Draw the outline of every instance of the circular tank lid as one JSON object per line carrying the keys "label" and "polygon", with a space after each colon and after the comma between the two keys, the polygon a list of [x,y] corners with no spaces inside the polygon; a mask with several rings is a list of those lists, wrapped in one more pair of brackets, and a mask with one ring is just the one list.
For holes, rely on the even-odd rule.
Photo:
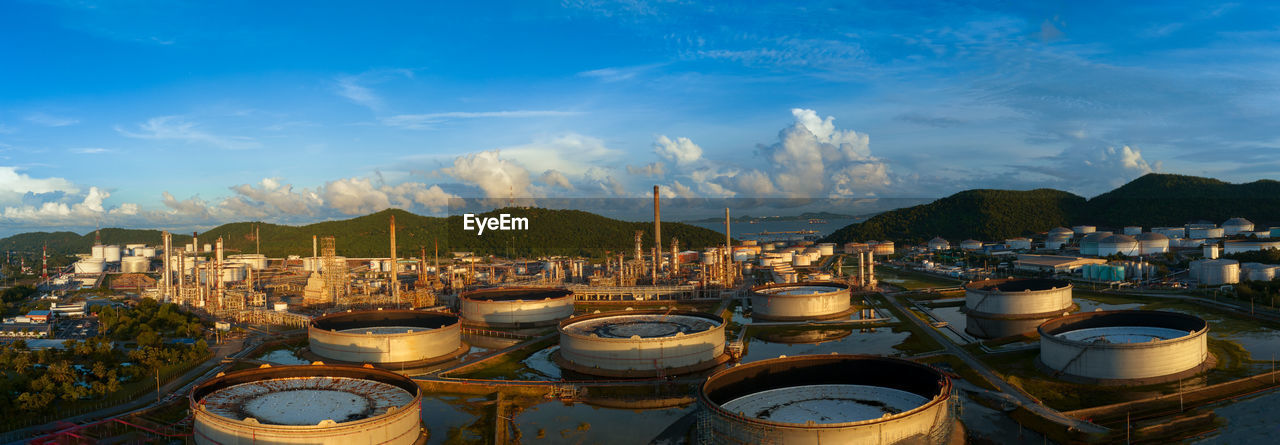
{"label": "circular tank lid", "polygon": [[691,334],[709,330],[720,325],[718,321],[708,318],[690,315],[649,313],[645,314],[629,314],[621,313],[617,315],[608,314],[604,316],[592,317],[578,321],[568,320],[561,329],[566,333],[588,336],[593,335],[603,338],[654,338],[671,337],[680,334]]}

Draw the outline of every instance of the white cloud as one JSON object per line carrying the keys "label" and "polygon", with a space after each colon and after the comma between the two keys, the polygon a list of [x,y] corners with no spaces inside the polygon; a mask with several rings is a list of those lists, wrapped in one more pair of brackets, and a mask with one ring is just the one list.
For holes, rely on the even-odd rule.
{"label": "white cloud", "polygon": [[170,209],[170,214],[174,215],[202,220],[208,219],[211,215],[211,211],[208,203],[197,196],[193,196],[185,200],[178,200],[167,190],[162,193],[162,202],[164,206]]}
{"label": "white cloud", "polygon": [[463,112],[449,112],[418,114],[403,114],[380,118],[381,123],[388,126],[409,129],[429,129],[440,123],[451,120],[489,118],[523,118],[556,117],[570,116],[579,114],[578,112],[549,110],[512,110],[510,111]]}
{"label": "white cloud", "polygon": [[633,175],[649,177],[660,177],[665,175],[665,165],[661,162],[654,162],[641,167],[637,167],[629,165],[626,168],[627,172]]}
{"label": "white cloud", "polygon": [[88,147],[86,148],[79,148],[71,150],[73,153],[82,154],[104,154],[113,152],[113,150],[108,149],[104,148],[94,147]]}
{"label": "white cloud", "polygon": [[558,187],[567,190],[574,190],[574,187],[563,173],[555,170],[548,170],[543,173],[539,179],[543,183],[552,186]]}
{"label": "white cloud", "polygon": [[111,194],[96,187],[91,187],[80,202],[71,203],[55,201],[48,201],[35,205],[8,206],[4,208],[2,215],[4,219],[13,224],[46,226],[93,221],[101,217],[104,212],[103,201]]}
{"label": "white cloud", "polygon": [[60,192],[67,193],[76,193],[80,190],[69,181],[61,177],[35,178],[19,171],[18,167],[10,166],[0,166],[0,204],[7,203],[18,203],[23,196],[29,193],[34,194],[39,194]]}
{"label": "white cloud", "polygon": [[1147,162],[1139,149],[1125,145],[1119,147],[1069,148],[1054,156],[1046,158],[1044,163],[1020,166],[1019,167],[1056,178],[1062,182],[1059,187],[1087,193],[1101,192],[1119,186],[1145,174],[1160,171],[1162,167],[1161,162]]}
{"label": "white cloud", "polygon": [[376,187],[369,178],[349,178],[332,181],[325,184],[321,193],[328,207],[346,215],[354,215],[371,213],[394,207],[411,209],[416,203],[433,211],[440,211],[448,206],[448,200],[457,197],[442,190],[439,186],[433,185],[429,187],[420,183],[408,182],[393,186],[384,185]]}
{"label": "white cloud", "polygon": [[344,76],[337,79],[336,92],[338,95],[348,99],[358,104],[376,111],[383,109],[383,102],[381,98],[370,89],[360,84],[359,79],[354,76]]}
{"label": "white cloud", "polygon": [[815,111],[806,109],[793,109],[792,113],[796,120],[795,124],[781,131],[779,135],[779,142],[761,148],[771,172],[773,182],[779,191],[788,196],[804,197],[867,195],[890,184],[887,164],[871,156],[868,136],[851,130],[839,130],[835,128],[833,117],[820,118]]}
{"label": "white cloud", "polygon": [[56,116],[40,112],[36,112],[26,116],[26,120],[33,123],[49,127],[60,127],[74,125],[80,122],[78,119]]}
{"label": "white cloud", "polygon": [[529,171],[524,167],[514,162],[501,158],[499,150],[479,152],[457,157],[454,162],[452,167],[445,168],[440,171],[459,180],[478,186],[485,194],[487,198],[527,197],[532,196],[532,192]]}
{"label": "white cloud", "polygon": [[654,152],[663,158],[676,163],[678,165],[687,165],[695,162],[702,158],[703,150],[699,146],[686,137],[679,137],[673,140],[664,135],[659,135],[654,145]]}
{"label": "white cloud", "polygon": [[624,156],[624,152],[607,147],[601,139],[574,133],[564,133],[553,137],[539,138],[528,144],[499,148],[503,158],[515,161],[533,171],[557,170],[570,176],[584,175],[588,170],[617,161],[619,157]]}
{"label": "white cloud", "polygon": [[230,188],[236,194],[250,201],[243,203],[264,209],[263,213],[269,214],[310,215],[314,214],[317,207],[321,206],[324,202],[316,192],[304,189],[295,193],[291,184],[281,184],[278,178],[264,178],[257,187],[247,184],[236,185]]}
{"label": "white cloud", "polygon": [[260,147],[259,143],[251,138],[234,136],[223,136],[215,135],[199,129],[196,123],[187,121],[178,116],[162,116],[151,118],[146,122],[138,125],[139,132],[128,131],[118,126],[114,129],[122,135],[133,138],[153,140],[170,140],[209,145],[226,149],[246,149]]}

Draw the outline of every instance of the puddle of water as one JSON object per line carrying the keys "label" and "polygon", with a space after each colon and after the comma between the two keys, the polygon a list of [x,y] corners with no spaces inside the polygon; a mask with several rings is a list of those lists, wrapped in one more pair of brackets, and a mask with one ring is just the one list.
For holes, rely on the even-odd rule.
{"label": "puddle of water", "polygon": [[278,349],[262,355],[257,359],[270,363],[284,365],[303,365],[311,363],[296,356],[294,351],[287,349]]}
{"label": "puddle of water", "polygon": [[821,343],[810,343],[792,344],[771,342],[752,337],[747,347],[747,351],[741,361],[744,363],[779,357],[779,355],[795,356],[814,354],[829,354],[833,352],[851,354],[872,354],[890,356],[902,355],[894,347],[910,336],[910,332],[905,331],[894,333],[890,327],[880,327],[871,332],[854,328],[851,334],[834,340]]}
{"label": "puddle of water", "polygon": [[1078,312],[1091,312],[1099,309],[1103,311],[1116,310],[1121,310],[1140,309],[1145,305],[1141,303],[1109,304],[1075,296],[1074,301],[1079,307]]}
{"label": "puddle of water", "polygon": [[429,433],[428,444],[460,443],[484,443],[492,437],[492,425],[472,425],[480,420],[487,398],[457,395],[425,394],[422,400],[421,418]]}
{"label": "puddle of water", "polygon": [[514,421],[524,443],[555,444],[647,444],[664,430],[682,417],[696,409],[694,404],[679,408],[644,410],[626,410],[598,407],[580,403],[568,405],[558,402],[548,402],[529,407],[515,416]]}

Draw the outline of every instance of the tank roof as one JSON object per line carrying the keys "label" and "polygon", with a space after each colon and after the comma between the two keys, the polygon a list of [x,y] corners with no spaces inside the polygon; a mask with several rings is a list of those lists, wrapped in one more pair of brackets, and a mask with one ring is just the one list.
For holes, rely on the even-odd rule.
{"label": "tank roof", "polygon": [[992,279],[973,282],[965,285],[966,289],[989,291],[1011,292],[1038,291],[1069,287],[1071,282],[1063,280],[1040,278],[1011,279]]}
{"label": "tank roof", "polygon": [[561,330],[566,333],[586,336],[593,335],[603,338],[631,338],[635,336],[642,338],[654,338],[671,337],[681,333],[690,334],[706,331],[721,325],[723,321],[714,315],[694,313],[673,313],[669,314],[664,311],[647,311],[643,313],[636,313],[631,310],[597,314],[568,320],[561,323]]}
{"label": "tank roof", "polygon": [[1193,315],[1167,311],[1135,310],[1108,311],[1083,312],[1054,319],[1041,324],[1037,331],[1043,336],[1047,335],[1056,336],[1069,332],[1103,328],[1163,328],[1179,331],[1187,334],[1209,329],[1206,321]]}
{"label": "tank roof", "polygon": [[259,368],[221,374],[194,387],[189,397],[193,405],[198,403],[212,414],[238,421],[252,417],[261,424],[280,425],[315,425],[326,419],[339,423],[358,421],[386,414],[391,408],[397,408],[416,403],[421,391],[416,383],[406,377],[387,371],[363,367],[340,365],[299,365]]}
{"label": "tank roof", "polygon": [[1136,239],[1131,236],[1127,235],[1119,234],[1114,234],[1105,237],[1099,240],[1100,243],[1112,243],[1116,244],[1123,243],[1135,243]]}
{"label": "tank roof", "polygon": [[436,329],[459,323],[457,315],[439,312],[397,309],[386,310],[373,310],[338,312],[313,319],[309,325],[322,330],[330,330],[343,331],[355,329],[397,327],[401,333],[406,328]]}
{"label": "tank roof", "polygon": [[514,287],[512,288],[499,288],[481,289],[463,293],[460,298],[473,300],[496,301],[536,300],[553,299],[573,296],[572,292],[563,288],[542,288]]}
{"label": "tank roof", "polygon": [[1253,225],[1253,223],[1246,219],[1239,217],[1235,217],[1229,219],[1222,224],[1223,226],[1230,225],[1235,225],[1239,226],[1248,225]]}
{"label": "tank roof", "polygon": [[1137,235],[1136,239],[1140,241],[1169,240],[1168,236],[1159,233],[1151,232],[1147,232]]}

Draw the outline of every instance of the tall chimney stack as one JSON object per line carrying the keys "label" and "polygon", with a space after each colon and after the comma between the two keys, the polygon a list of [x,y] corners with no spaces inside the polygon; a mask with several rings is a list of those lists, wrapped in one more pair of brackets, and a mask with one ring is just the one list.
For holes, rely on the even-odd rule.
{"label": "tall chimney stack", "polygon": [[663,253],[661,249],[661,226],[660,219],[659,186],[655,185],[653,188],[654,212],[654,247],[652,280],[653,284],[657,284],[657,277]]}
{"label": "tall chimney stack", "polygon": [[394,213],[390,217],[390,253],[391,269],[389,285],[391,286],[391,294],[394,300],[399,303],[398,263],[396,248],[396,227]]}

